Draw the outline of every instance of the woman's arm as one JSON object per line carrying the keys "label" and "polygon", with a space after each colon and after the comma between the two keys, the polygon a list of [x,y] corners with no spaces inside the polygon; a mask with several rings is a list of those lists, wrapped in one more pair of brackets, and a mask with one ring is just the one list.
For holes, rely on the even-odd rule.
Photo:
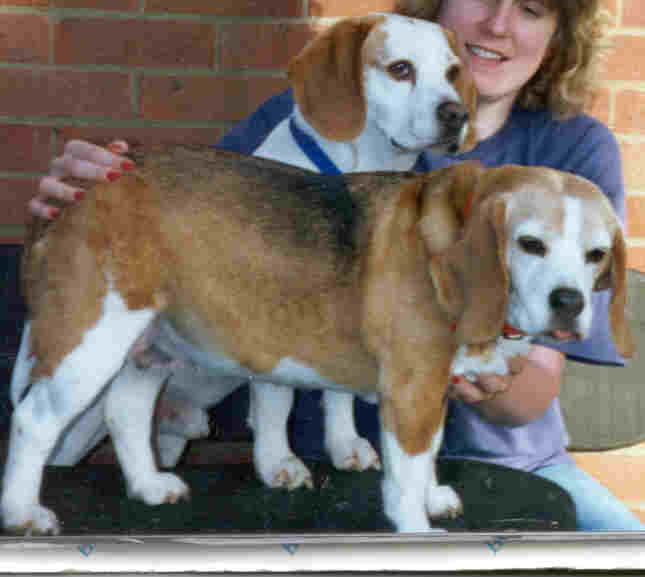
{"label": "woman's arm", "polygon": [[507,376],[491,375],[481,375],[478,383],[471,383],[465,379],[461,378],[453,382],[449,397],[472,404],[488,421],[499,425],[512,426],[520,426],[534,421],[544,413],[555,397],[559,395],[565,361],[565,356],[558,351],[535,344],[530,350],[527,359],[511,362],[511,374]]}

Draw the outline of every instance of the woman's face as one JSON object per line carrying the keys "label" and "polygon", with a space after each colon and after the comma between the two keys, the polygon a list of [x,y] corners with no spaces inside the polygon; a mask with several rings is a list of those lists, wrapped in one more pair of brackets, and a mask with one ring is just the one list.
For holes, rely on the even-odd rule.
{"label": "woman's face", "polygon": [[548,9],[545,0],[442,0],[438,21],[442,25],[455,31],[463,46],[462,58],[472,73],[482,102],[513,99],[539,68],[546,54],[557,25],[556,11]]}

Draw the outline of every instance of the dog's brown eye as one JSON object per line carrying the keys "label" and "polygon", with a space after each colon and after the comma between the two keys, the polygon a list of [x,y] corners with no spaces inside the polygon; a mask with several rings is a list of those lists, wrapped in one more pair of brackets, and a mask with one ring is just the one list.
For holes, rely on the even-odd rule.
{"label": "dog's brown eye", "polygon": [[526,253],[542,257],[546,255],[547,248],[543,241],[534,237],[523,236],[519,238],[518,243],[522,250]]}
{"label": "dog's brown eye", "polygon": [[455,66],[450,67],[447,72],[446,74],[446,78],[450,83],[454,83],[457,79],[459,75],[461,70],[459,66],[457,65],[453,65]]}
{"label": "dog's brown eye", "polygon": [[414,68],[411,62],[404,60],[400,60],[402,61],[397,61],[389,65],[387,69],[390,75],[395,79],[399,81],[414,81]]}
{"label": "dog's brown eye", "polygon": [[585,256],[586,256],[586,263],[596,264],[600,263],[604,258],[606,254],[606,250],[602,249],[594,249],[587,252]]}

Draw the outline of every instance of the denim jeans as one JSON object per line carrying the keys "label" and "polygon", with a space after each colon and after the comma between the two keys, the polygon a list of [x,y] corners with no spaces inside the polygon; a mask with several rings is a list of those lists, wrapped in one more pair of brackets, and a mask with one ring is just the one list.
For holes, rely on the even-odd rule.
{"label": "denim jeans", "polygon": [[576,508],[578,530],[585,531],[645,531],[645,525],[612,493],[604,486],[591,476],[574,464],[561,464],[546,467],[532,471],[536,474],[554,482],[567,491],[573,500]]}

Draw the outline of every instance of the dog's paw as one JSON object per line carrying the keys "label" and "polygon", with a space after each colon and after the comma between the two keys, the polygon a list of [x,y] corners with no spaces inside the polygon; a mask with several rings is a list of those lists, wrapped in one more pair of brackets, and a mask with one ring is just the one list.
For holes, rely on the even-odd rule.
{"label": "dog's paw", "polygon": [[496,341],[479,345],[460,345],[451,365],[451,374],[457,376],[463,376],[469,380],[476,381],[479,374],[488,373],[503,375],[509,374],[508,359],[519,356],[524,358],[528,353],[532,342],[528,336],[515,339],[499,337]]}
{"label": "dog's paw", "polygon": [[145,483],[141,483],[129,487],[128,493],[131,498],[138,498],[148,505],[174,504],[182,500],[188,500],[190,496],[190,491],[187,485],[178,477],[171,473],[163,473],[157,472],[150,478],[146,479]]}
{"label": "dog's paw", "polygon": [[274,488],[284,488],[292,490],[303,486],[310,489],[313,489],[313,480],[310,472],[301,460],[292,455],[283,459],[276,465],[265,469],[266,473],[260,473],[261,480],[268,486]]}
{"label": "dog's paw", "polygon": [[353,439],[333,443],[329,448],[329,454],[335,469],[344,470],[363,471],[372,468],[376,470],[381,470],[381,463],[378,455],[368,440],[360,437],[356,437]]}
{"label": "dog's paw", "polygon": [[463,512],[461,500],[455,491],[449,485],[441,485],[439,486],[433,486],[428,492],[426,499],[426,504],[428,515],[432,518],[446,517],[454,519]]}
{"label": "dog's paw", "polygon": [[50,510],[40,505],[32,505],[32,506],[13,511],[7,511],[5,508],[2,515],[5,532],[13,534],[29,536],[56,535],[60,534],[60,527],[56,515]]}

